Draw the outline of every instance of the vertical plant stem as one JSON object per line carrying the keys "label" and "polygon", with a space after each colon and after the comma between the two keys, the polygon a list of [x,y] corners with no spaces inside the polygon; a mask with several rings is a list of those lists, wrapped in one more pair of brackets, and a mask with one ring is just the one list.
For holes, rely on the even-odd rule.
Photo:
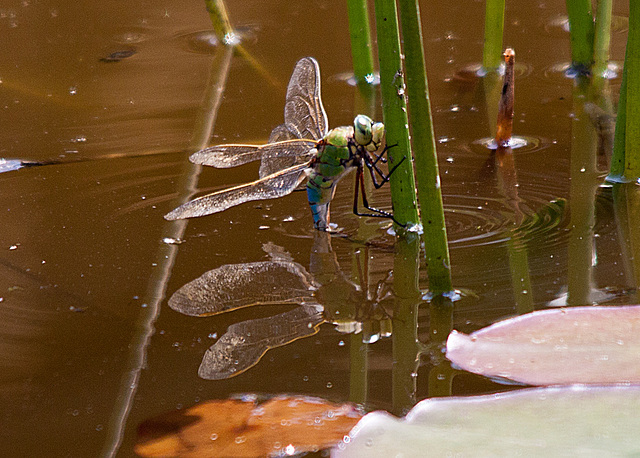
{"label": "vertical plant stem", "polygon": [[401,17],[407,78],[407,92],[411,113],[411,128],[418,185],[418,192],[421,208],[421,221],[423,226],[429,287],[432,294],[437,295],[449,292],[453,289],[451,279],[450,262],[440,182],[425,62],[418,0],[399,0]]}
{"label": "vertical plant stem", "polygon": [[567,284],[568,292],[567,305],[586,305],[592,303],[595,211],[595,202],[597,189],[601,183],[597,169],[597,138],[595,129],[584,109],[585,100],[588,89],[588,81],[584,76],[576,79],[573,96],[573,116],[571,128],[570,208],[570,227],[568,247],[568,261]]}
{"label": "vertical plant stem", "polygon": [[417,386],[415,374],[418,368],[421,349],[417,336],[418,326],[418,306],[420,302],[420,291],[418,287],[420,240],[415,234],[409,233],[407,237],[399,239],[395,245],[394,268],[394,285],[395,297],[392,324],[393,331],[392,338],[392,353],[393,357],[392,374],[392,410],[395,415],[403,415],[416,403],[416,390]]}
{"label": "vertical plant stem", "polygon": [[349,23],[349,29],[351,44],[351,48],[355,78],[358,85],[364,84],[368,85],[372,84],[374,71],[372,45],[370,30],[368,5],[366,0],[347,0]]}
{"label": "vertical plant stem", "polygon": [[[640,285],[640,253],[636,253],[640,247],[640,237],[638,233],[638,229],[637,218],[634,222],[634,216],[638,217],[638,215],[633,215],[629,204],[632,199],[638,200],[638,188],[635,184],[629,183],[613,183],[611,188],[614,205],[616,226],[622,254],[621,259],[625,275],[625,285],[635,286],[635,290],[631,296],[631,303],[637,303],[638,299],[638,285]],[[635,194],[635,197],[628,195]],[[639,208],[635,205],[636,210]]]}
{"label": "vertical plant stem", "polygon": [[593,59],[593,42],[594,26],[591,8],[591,0],[566,0],[567,11],[569,19],[570,31],[570,39],[572,58],[572,66],[579,73],[586,74],[590,71]]}
{"label": "vertical plant stem", "polygon": [[484,35],[483,62],[483,68],[487,71],[494,71],[499,68],[501,61],[502,46],[504,25],[504,18],[505,0],[486,0],[485,22]]}
{"label": "vertical plant stem", "polygon": [[505,71],[502,88],[502,93],[499,105],[495,140],[498,147],[506,147],[511,139],[512,133],[514,112],[515,82],[514,68],[515,54],[512,48],[507,48],[504,53],[505,67]]}
{"label": "vertical plant stem", "polygon": [[[389,150],[390,168],[402,161],[394,172],[390,183],[394,216],[396,220],[404,224],[414,225],[418,223],[417,199],[415,193],[415,184],[409,137],[407,112],[404,94],[405,88],[403,75],[397,13],[395,0],[375,0],[375,11],[382,99],[383,105],[383,118],[386,128],[386,145],[396,145]],[[401,233],[398,227],[396,232]]]}
{"label": "vertical plant stem", "polygon": [[594,34],[594,47],[593,56],[594,60],[593,71],[594,81],[599,81],[604,79],[604,73],[606,72],[609,58],[609,54],[611,31],[612,5],[612,0],[598,0],[596,15]]}
{"label": "vertical plant stem", "polygon": [[625,60],[619,96],[617,118],[615,127],[613,151],[611,162],[610,172],[607,177],[607,181],[620,183],[628,181],[625,177],[625,147],[627,107],[627,58],[625,55]]}
{"label": "vertical plant stem", "polygon": [[625,139],[625,177],[632,181],[637,181],[640,177],[640,22],[640,2],[634,0],[629,2],[629,29],[625,62],[625,68],[627,80],[626,91],[626,116]]}

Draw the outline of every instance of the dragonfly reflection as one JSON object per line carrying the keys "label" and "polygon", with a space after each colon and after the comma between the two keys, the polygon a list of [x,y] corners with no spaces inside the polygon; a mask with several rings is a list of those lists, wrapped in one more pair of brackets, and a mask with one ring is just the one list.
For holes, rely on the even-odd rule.
{"label": "dragonfly reflection", "polygon": [[239,374],[255,365],[268,350],[317,333],[321,323],[332,322],[340,332],[360,332],[364,327],[363,340],[371,342],[391,334],[391,320],[381,303],[391,297],[387,278],[379,283],[374,295],[362,290],[360,286],[347,278],[340,270],[327,233],[318,232],[315,238],[311,262],[312,274],[282,251],[271,245],[264,247],[273,260],[248,263],[224,265],[208,272],[178,289],[169,300],[169,307],[181,313],[192,316],[208,316],[257,305],[298,304],[294,309],[271,317],[249,320],[231,325],[225,334],[213,345],[206,352],[198,372],[200,377],[213,380],[225,379]]}

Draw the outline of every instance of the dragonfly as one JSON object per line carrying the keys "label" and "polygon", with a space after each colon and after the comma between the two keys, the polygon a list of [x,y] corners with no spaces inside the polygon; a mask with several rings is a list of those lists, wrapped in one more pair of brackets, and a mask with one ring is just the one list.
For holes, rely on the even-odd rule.
{"label": "dragonfly", "polygon": [[[182,205],[165,215],[165,219],[172,220],[204,216],[219,212],[246,202],[284,197],[303,185],[306,178],[306,189],[315,229],[329,232],[329,206],[334,196],[337,183],[352,170],[356,171],[353,213],[359,216],[389,218],[402,226],[390,212],[370,207],[365,190],[364,171],[366,166],[376,190],[389,181],[391,175],[404,159],[400,161],[385,174],[378,164],[388,162],[384,156],[390,147],[386,145],[378,155],[384,135],[384,125],[364,115],[357,115],[352,126],[343,126],[328,130],[328,118],[321,99],[320,70],[318,62],[313,57],[305,57],[298,61],[292,74],[287,90],[284,114],[285,122],[273,129],[268,143],[263,145],[229,144],[208,147],[191,155],[189,159],[192,163],[221,168],[234,167],[260,160],[259,179],[199,197]],[[359,194],[362,199],[362,205],[367,211],[360,211]]]}

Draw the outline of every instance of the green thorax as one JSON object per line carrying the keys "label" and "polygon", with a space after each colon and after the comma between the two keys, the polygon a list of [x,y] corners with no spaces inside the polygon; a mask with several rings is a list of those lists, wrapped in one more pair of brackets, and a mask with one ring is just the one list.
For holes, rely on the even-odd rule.
{"label": "green thorax", "polygon": [[316,160],[316,164],[321,167],[327,165],[327,176],[332,176],[336,173],[330,173],[331,166],[341,168],[349,165],[348,163],[352,157],[349,145],[353,143],[353,128],[349,126],[345,126],[335,128],[328,132],[326,136],[320,141],[317,147],[318,151]]}

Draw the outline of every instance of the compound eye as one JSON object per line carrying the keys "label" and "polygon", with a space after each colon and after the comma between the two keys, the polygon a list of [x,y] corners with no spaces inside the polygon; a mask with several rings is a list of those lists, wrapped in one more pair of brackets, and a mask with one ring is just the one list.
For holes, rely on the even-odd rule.
{"label": "compound eye", "polygon": [[356,141],[359,145],[366,146],[370,144],[372,140],[372,128],[373,122],[368,116],[362,115],[358,115],[354,120],[354,136]]}
{"label": "compound eye", "polygon": [[384,124],[379,122],[373,124],[372,129],[372,139],[370,144],[366,146],[366,149],[371,152],[376,151],[380,146],[385,133],[384,128]]}

